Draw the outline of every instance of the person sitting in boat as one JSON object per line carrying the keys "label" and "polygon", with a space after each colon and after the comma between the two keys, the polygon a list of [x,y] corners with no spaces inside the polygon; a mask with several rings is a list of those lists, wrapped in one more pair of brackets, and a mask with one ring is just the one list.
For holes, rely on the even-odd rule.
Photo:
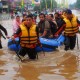
{"label": "person sitting in boat", "polygon": [[56,23],[57,27],[59,27],[57,22],[59,19],[59,13],[57,12],[55,13],[54,14],[54,20]]}
{"label": "person sitting in boat", "polygon": [[40,21],[37,26],[38,26],[39,30],[39,35],[40,37],[49,38],[53,38],[53,36],[51,32],[50,25],[50,23],[46,20],[45,19],[45,14],[41,13],[42,14],[39,14]]}
{"label": "person sitting in boat", "polygon": [[25,14],[24,13],[22,20],[22,22],[26,20],[27,15]]}
{"label": "person sitting in boat", "polygon": [[35,15],[33,15],[33,24],[37,25],[35,24],[37,24],[36,18],[37,20],[37,16]]}
{"label": "person sitting in boat", "polygon": [[38,27],[37,29],[36,25],[33,24],[33,16],[29,14],[29,16],[28,14],[26,20],[22,23],[16,32],[12,37],[13,41],[15,39],[13,38],[19,37],[20,39],[20,44],[21,48],[19,52],[19,56],[23,59],[24,59],[24,57],[26,54],[27,52],[29,59],[31,59],[35,60],[36,58],[37,53],[35,49],[37,45],[37,44],[41,44],[39,42],[38,36],[39,38],[38,33]]}
{"label": "person sitting in boat", "polygon": [[45,14],[45,20],[48,20],[48,14]]}
{"label": "person sitting in boat", "polygon": [[[57,35],[58,37],[61,33],[62,35],[62,33],[64,29],[66,24],[64,20],[64,19],[61,14],[60,14],[59,18],[57,22],[58,26],[58,28],[54,35],[54,37],[57,33],[58,35]],[[58,32],[59,32],[60,33],[58,33]]]}
{"label": "person sitting in boat", "polygon": [[19,27],[21,23],[20,18],[21,17],[17,15],[15,20],[13,22],[13,33],[15,33]]}
{"label": "person sitting in boat", "polygon": [[60,28],[65,22],[63,19],[62,14],[61,14],[57,12],[54,14],[54,20],[56,23],[58,28]]}
{"label": "person sitting in boat", "polygon": [[48,17],[48,21],[49,21],[52,34],[54,35],[57,30],[57,26],[55,22],[53,20],[53,14],[49,14]]}
{"label": "person sitting in boat", "polygon": [[[1,38],[2,36],[4,39],[8,38],[8,34],[6,29],[0,24],[0,49],[2,49],[2,45]],[[1,31],[3,31],[5,33],[6,37],[5,37]]]}
{"label": "person sitting in boat", "polygon": [[35,25],[36,23],[37,15],[37,11],[36,10],[33,14],[33,21]]}

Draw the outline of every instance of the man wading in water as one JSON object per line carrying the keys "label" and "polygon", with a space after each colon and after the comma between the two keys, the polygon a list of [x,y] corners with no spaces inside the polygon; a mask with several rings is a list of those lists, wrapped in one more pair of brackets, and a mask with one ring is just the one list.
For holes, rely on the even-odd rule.
{"label": "man wading in water", "polygon": [[35,60],[36,58],[37,53],[35,49],[38,43],[40,45],[38,38],[38,30],[36,26],[36,25],[33,24],[33,16],[32,15],[28,15],[26,19],[20,26],[16,33],[12,36],[13,41],[15,39],[13,38],[19,37],[20,39],[20,44],[21,48],[19,52],[19,55],[22,60],[24,60],[24,56],[25,56],[27,52],[29,59]]}

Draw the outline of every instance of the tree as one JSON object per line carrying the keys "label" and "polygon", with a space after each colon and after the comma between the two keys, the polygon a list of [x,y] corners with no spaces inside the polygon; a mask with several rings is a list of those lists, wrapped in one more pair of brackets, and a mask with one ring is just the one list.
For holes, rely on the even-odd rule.
{"label": "tree", "polygon": [[40,11],[40,6],[35,6],[34,9],[34,11]]}
{"label": "tree", "polygon": [[75,9],[76,5],[76,3],[72,4],[70,4],[69,7],[71,9]]}
{"label": "tree", "polygon": [[80,0],[77,0],[76,4],[76,8],[80,8]]}
{"label": "tree", "polygon": [[39,10],[50,9],[52,10],[57,7],[57,2],[54,0],[41,0],[40,5],[39,6],[35,6],[34,8],[35,10],[35,8]]}

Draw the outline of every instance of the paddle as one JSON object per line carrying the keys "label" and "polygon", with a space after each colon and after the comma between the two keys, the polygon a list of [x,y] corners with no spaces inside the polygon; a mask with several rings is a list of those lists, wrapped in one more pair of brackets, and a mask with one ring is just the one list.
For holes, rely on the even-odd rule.
{"label": "paddle", "polygon": [[[21,62],[23,61],[19,54],[20,50],[22,49],[19,49],[19,51],[15,51],[17,55]],[[16,44],[17,50],[18,48],[18,43],[17,45],[15,40],[11,41],[15,44]]]}

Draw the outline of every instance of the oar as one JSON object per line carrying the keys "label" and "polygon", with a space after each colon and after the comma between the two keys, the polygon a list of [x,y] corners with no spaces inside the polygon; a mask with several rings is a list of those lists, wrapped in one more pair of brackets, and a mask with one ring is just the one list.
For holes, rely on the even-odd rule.
{"label": "oar", "polygon": [[[18,57],[21,61],[22,62],[23,61],[19,54],[19,53],[21,49],[19,51],[15,51]],[[17,49],[18,49],[18,45],[16,43],[14,39],[13,42],[15,44],[16,44]]]}
{"label": "oar", "polygon": [[17,55],[21,62],[23,61],[19,54],[20,50],[19,51],[15,51]]}

